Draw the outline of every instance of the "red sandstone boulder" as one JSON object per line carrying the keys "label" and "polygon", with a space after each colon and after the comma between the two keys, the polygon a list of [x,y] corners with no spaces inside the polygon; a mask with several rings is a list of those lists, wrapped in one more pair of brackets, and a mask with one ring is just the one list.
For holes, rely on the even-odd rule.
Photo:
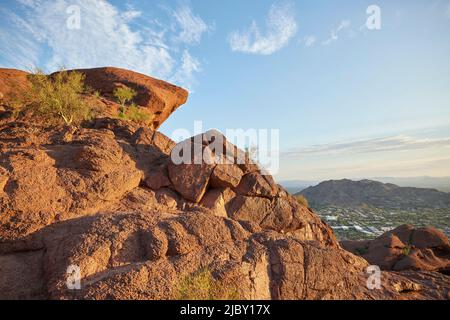
{"label": "red sandstone boulder", "polygon": [[[206,173],[201,166],[175,166],[160,144],[155,145],[151,133],[115,120],[104,119],[93,128],[61,128],[47,129],[24,123],[11,123],[0,125],[0,176],[8,179],[0,198],[0,299],[170,299],[177,296],[177,282],[203,268],[208,268],[217,282],[243,299],[446,299],[450,285],[447,275],[413,272],[406,275],[386,272],[382,274],[383,286],[381,290],[369,290],[366,286],[366,261],[340,248],[331,229],[311,211],[297,203],[294,198],[282,190],[273,196],[267,193],[265,197],[236,194],[233,188],[213,188],[208,180],[214,169],[212,164]],[[79,266],[81,274],[81,290],[74,291],[67,288],[67,268],[71,265]],[[266,177],[266,191],[272,190],[271,179]],[[418,236],[418,247],[429,238]],[[166,166],[170,185],[165,178]],[[209,149],[202,144],[201,150]]]}
{"label": "red sandstone boulder", "polygon": [[[0,299],[172,299],[178,296],[178,283],[206,268],[225,293],[243,299],[448,299],[450,284],[449,277],[441,273],[424,271],[382,272],[381,290],[371,290],[366,286],[368,261],[340,248],[332,230],[314,212],[299,203],[276,183],[271,176],[264,176],[249,156],[230,143],[214,130],[191,140],[190,146],[199,148],[201,156],[191,152],[188,158],[194,163],[178,163],[172,156],[180,147],[163,134],[127,121],[105,117],[95,120],[81,128],[71,127],[46,128],[30,122],[10,121],[0,125]],[[98,69],[85,72],[101,92],[105,104],[116,86],[128,85],[138,90],[141,103],[147,99],[166,110],[182,95],[175,87],[144,79],[140,75],[115,69]],[[445,262],[446,241],[435,232],[420,232],[413,235],[407,227],[385,238],[371,247],[389,246],[393,253],[406,248],[411,249],[408,259],[396,262],[396,266],[417,264],[423,270],[425,264],[435,265],[437,257]],[[67,270],[70,265],[80,269],[81,289],[74,291],[67,287]],[[168,115],[162,110],[161,119]],[[243,163],[235,162],[239,158],[244,159]]]}
{"label": "red sandstone boulder", "polygon": [[236,188],[236,192],[242,195],[248,196],[263,197],[276,197],[278,190],[278,186],[274,183],[273,179],[268,180],[266,177],[257,172],[253,172],[255,173],[250,173],[245,175],[242,179],[240,183]]}
{"label": "red sandstone boulder", "polygon": [[344,241],[341,243],[344,248],[360,255],[372,264],[378,265],[385,270],[396,270],[394,271],[407,270],[439,271],[448,273],[450,270],[450,243],[446,236],[441,232],[433,228],[422,228],[416,229],[410,225],[405,225],[399,227],[392,231],[386,233],[374,240],[368,241]]}
{"label": "red sandstone boulder", "polygon": [[145,108],[154,116],[152,126],[153,129],[157,129],[175,110],[186,102],[188,96],[188,92],[181,88],[163,81],[138,73],[118,68],[107,67],[105,68],[83,69],[75,70],[85,75],[85,82],[87,86],[99,92],[105,98],[116,101],[113,94],[115,89],[122,86],[126,86],[135,90],[138,93],[134,100],[136,104]]}
{"label": "red sandstone boulder", "polygon": [[145,181],[146,186],[153,190],[158,190],[164,187],[168,187],[171,186],[171,182],[168,176],[167,167],[165,166],[162,166],[158,167],[153,167],[151,171],[147,174],[144,181]]}
{"label": "red sandstone boulder", "polygon": [[27,78],[28,73],[20,70],[0,68],[0,105],[4,104],[9,105],[14,102],[14,100],[21,97],[23,93],[23,91],[28,89],[30,85]]}
{"label": "red sandstone boulder", "polygon": [[210,179],[210,178],[215,166],[212,154],[208,148],[203,146],[186,141],[179,144],[179,146],[188,145],[186,150],[191,150],[191,155],[186,162],[177,164],[170,160],[168,167],[169,177],[176,191],[177,191],[186,199],[195,203],[199,203],[207,189]]}
{"label": "red sandstone boulder", "polygon": [[[135,72],[118,68],[107,67],[101,68],[73,70],[84,74],[86,87],[98,92],[101,96],[93,96],[89,97],[97,106],[99,116],[116,117],[119,106],[114,95],[115,88],[126,86],[135,90],[137,94],[133,102],[147,110],[152,117],[152,121],[150,125],[151,129],[158,129],[165,120],[178,108],[186,102],[188,96],[188,92],[181,88],[163,81]],[[5,105],[8,110],[1,112],[4,113],[13,108],[15,103],[23,99],[25,91],[29,88],[30,84],[28,79],[29,73],[20,70],[0,68],[0,92],[3,98],[0,101],[0,105]]]}
{"label": "red sandstone boulder", "polygon": [[242,178],[243,174],[242,170],[236,165],[232,164],[217,164],[212,173],[211,180],[211,186],[218,188],[225,188],[227,187],[234,188],[238,186]]}

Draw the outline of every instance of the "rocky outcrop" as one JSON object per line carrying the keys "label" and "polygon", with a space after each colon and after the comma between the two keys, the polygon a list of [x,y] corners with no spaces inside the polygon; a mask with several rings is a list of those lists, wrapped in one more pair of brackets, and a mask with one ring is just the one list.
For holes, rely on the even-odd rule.
{"label": "rocky outcrop", "polygon": [[[218,280],[239,291],[240,297],[246,299],[343,299],[445,298],[441,292],[400,275],[385,273],[383,277],[383,290],[368,290],[364,272],[367,262],[343,250],[339,250],[265,231],[249,232],[241,223],[199,212],[177,214],[141,212],[136,214],[115,212],[68,220],[43,229],[31,238],[12,244],[4,243],[0,245],[0,257],[3,279],[0,283],[2,297],[11,298],[86,299],[171,299],[175,293],[174,283],[183,276],[197,271],[200,267],[207,266]],[[66,285],[67,269],[71,265],[80,266],[82,277],[81,290],[68,290]],[[415,273],[415,277],[422,277],[423,283],[433,278],[438,283],[448,285],[448,279],[432,274]]]}
{"label": "rocky outcrop", "polygon": [[8,104],[12,103],[14,99],[19,95],[22,90],[26,90],[28,88],[29,84],[27,77],[28,73],[24,71],[14,69],[10,69],[0,68],[0,104]]}
{"label": "rocky outcrop", "polygon": [[118,68],[108,67],[104,68],[84,69],[74,70],[85,74],[85,84],[90,88],[99,92],[102,97],[112,101],[116,101],[113,94],[115,89],[125,85],[133,89],[138,93],[133,100],[136,104],[148,110],[153,117],[151,128],[156,130],[176,109],[185,103],[188,96],[188,92],[181,88],[166,82],[135,72]]}
{"label": "rocky outcrop", "polygon": [[[233,145],[218,131],[212,130],[177,144],[155,129],[180,105],[185,102],[187,94],[184,90],[152,78],[125,70],[110,68],[79,70],[86,75],[86,84],[101,94],[95,98],[104,107],[102,117],[85,123],[80,127],[47,127],[25,118],[0,120],[0,299],[171,299],[178,296],[178,283],[206,268],[223,290],[240,299],[449,299],[450,277],[431,268],[380,273],[380,288],[368,287],[368,261],[343,249],[337,241],[330,227],[310,209],[299,203],[258,166],[247,154]],[[108,117],[116,106],[111,95],[114,89],[124,85],[134,88],[138,93],[135,102],[152,111],[154,123],[149,127],[142,127],[135,123]],[[27,73],[0,69],[3,115],[10,108],[18,83],[27,86]],[[420,248],[421,243],[432,246],[433,255],[438,256],[445,247],[435,236],[420,234],[412,245],[426,255],[429,248]],[[71,288],[66,282],[74,275],[80,274],[80,288]],[[399,241],[405,244],[403,236],[398,235]]]}
{"label": "rocky outcrop", "polygon": [[[186,102],[188,96],[188,92],[181,88],[163,81],[135,72],[118,68],[107,67],[101,68],[73,70],[85,74],[85,84],[87,91],[85,95],[90,99],[90,105],[96,105],[95,109],[97,116],[114,117],[118,115],[119,106],[114,95],[115,89],[126,86],[135,90],[137,94],[133,101],[137,105],[141,108],[145,109],[151,116],[150,128],[154,130],[158,129],[165,120],[182,105]],[[24,102],[24,92],[30,87],[30,83],[28,79],[29,73],[18,70],[0,68],[0,106],[3,110],[0,109],[0,120],[12,116],[13,112],[18,110],[16,105],[18,101]],[[31,120],[28,116],[21,120]]]}
{"label": "rocky outcrop", "polygon": [[396,271],[411,270],[434,271],[441,272],[446,274],[450,274],[450,244],[448,238],[441,232],[433,228],[422,228],[416,229],[410,225],[404,225],[382,235],[376,239],[367,241],[344,241],[340,244],[346,249],[365,258],[369,263],[380,266],[383,270],[391,270]]}
{"label": "rocky outcrop", "polygon": [[[3,186],[0,196],[0,298],[15,299],[170,299],[176,296],[178,280],[203,268],[208,268],[216,280],[243,299],[446,299],[450,285],[448,277],[440,273],[411,271],[404,273],[383,272],[380,290],[370,290],[367,286],[367,261],[341,248],[329,227],[310,210],[296,202],[294,198],[274,183],[271,177],[262,175],[248,160],[242,164],[224,163],[223,157],[219,157],[209,137],[218,132],[208,132],[200,146],[212,161],[206,171],[201,164],[176,164],[171,156],[173,150],[179,150],[172,141],[160,133],[147,128],[141,128],[121,120],[103,118],[84,128],[46,128],[27,123],[11,122],[0,125],[0,176]],[[71,266],[80,267],[81,290],[70,290],[67,286],[67,269]]]}
{"label": "rocky outcrop", "polygon": [[[214,163],[212,152],[207,145],[202,147],[200,157],[208,154],[212,164],[195,164],[196,158],[192,164],[175,164],[170,155],[170,147],[174,145],[167,137],[150,129],[136,129],[127,122],[115,119],[99,119],[89,128],[70,128],[49,130],[24,123],[9,123],[0,128],[0,146],[2,153],[0,164],[4,194],[2,201],[3,208],[12,208],[10,214],[2,216],[0,239],[13,239],[19,236],[26,236],[53,222],[96,213],[112,203],[119,201],[127,193],[143,186],[154,192],[158,192],[162,189],[172,190],[177,196],[180,211],[186,206],[212,208],[210,204],[220,204],[220,209],[230,218],[249,222],[269,230],[296,234],[304,240],[315,240],[333,245],[337,243],[329,227],[322,223],[318,217],[300,205],[287,193],[276,193],[279,187],[260,173],[245,173],[235,164],[226,164],[228,172],[238,172],[232,179],[223,174],[222,181],[233,180],[229,187],[218,188],[211,181],[218,166],[226,166]],[[209,200],[202,201],[207,193]]]}
{"label": "rocky outcrop", "polygon": [[23,71],[12,69],[8,69],[0,68],[0,122],[12,118],[16,110],[18,101],[22,101],[25,100],[24,92],[29,89],[30,85],[27,78],[28,73]]}

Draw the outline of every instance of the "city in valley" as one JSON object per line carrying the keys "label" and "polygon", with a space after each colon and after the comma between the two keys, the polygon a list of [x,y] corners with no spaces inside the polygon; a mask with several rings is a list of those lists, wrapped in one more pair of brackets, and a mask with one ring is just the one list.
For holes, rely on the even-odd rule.
{"label": "city in valley", "polygon": [[433,208],[407,209],[397,209],[370,207],[349,208],[334,206],[323,206],[315,208],[319,216],[332,227],[339,240],[357,240],[372,239],[403,224],[411,224],[417,227],[422,227],[431,226],[440,229],[448,236],[450,236],[450,208],[432,209]]}

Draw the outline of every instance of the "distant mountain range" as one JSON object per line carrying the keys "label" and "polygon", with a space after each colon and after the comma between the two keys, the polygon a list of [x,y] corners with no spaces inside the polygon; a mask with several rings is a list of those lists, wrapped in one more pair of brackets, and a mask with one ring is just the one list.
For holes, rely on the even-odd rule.
{"label": "distant mountain range", "polygon": [[292,194],[293,194],[297,193],[309,187],[314,186],[320,183],[320,181],[314,181],[294,180],[287,180],[283,181],[280,181],[279,184],[283,186],[286,190]]}
{"label": "distant mountain range", "polygon": [[[369,180],[380,181],[378,182],[389,183],[394,184],[401,187],[412,187],[421,188],[436,189],[443,192],[450,192],[450,177],[431,177],[424,176],[420,177],[381,177],[369,178]],[[285,189],[291,193],[297,193],[309,187],[318,185],[322,181],[300,180],[285,180],[279,182]]]}
{"label": "distant mountain range", "polygon": [[371,180],[379,181],[385,183],[390,183],[395,184],[401,187],[410,187],[423,188],[436,189],[440,191],[446,192],[450,192],[450,177],[430,177],[425,176],[421,177],[407,177],[403,178],[395,177],[383,177],[371,178]]}
{"label": "distant mountain range", "polygon": [[323,182],[315,186],[307,188],[298,193],[305,196],[312,207],[333,205],[343,207],[356,207],[369,205],[370,206],[398,209],[419,208],[450,208],[450,193],[441,192],[435,189],[431,189],[408,187],[401,187],[397,185],[370,180],[353,181],[345,179],[343,180],[332,180]]}

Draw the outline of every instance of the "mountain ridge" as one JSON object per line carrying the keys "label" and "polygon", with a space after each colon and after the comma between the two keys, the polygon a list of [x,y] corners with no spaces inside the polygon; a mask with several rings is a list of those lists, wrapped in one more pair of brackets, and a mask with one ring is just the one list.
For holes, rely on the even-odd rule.
{"label": "mountain ridge", "polygon": [[307,188],[296,194],[305,196],[313,207],[318,206],[333,205],[347,207],[370,206],[392,208],[446,208],[450,207],[450,193],[442,192],[436,189],[409,187],[403,187],[390,183],[384,183],[377,181],[367,179],[356,181],[348,179],[330,180],[322,182],[316,186]]}
{"label": "mountain ridge", "polygon": [[[391,177],[385,176],[387,177],[350,178],[346,178],[355,181],[367,179],[384,183],[391,183],[403,187],[411,187],[431,189],[436,189],[442,192],[450,192],[450,176],[441,177],[423,176],[401,177],[397,177],[393,176]],[[279,183],[293,194],[298,193],[309,187],[315,186],[322,182],[330,180],[343,180],[341,179],[333,179],[320,180],[303,180],[299,179],[289,180],[280,180]]]}

